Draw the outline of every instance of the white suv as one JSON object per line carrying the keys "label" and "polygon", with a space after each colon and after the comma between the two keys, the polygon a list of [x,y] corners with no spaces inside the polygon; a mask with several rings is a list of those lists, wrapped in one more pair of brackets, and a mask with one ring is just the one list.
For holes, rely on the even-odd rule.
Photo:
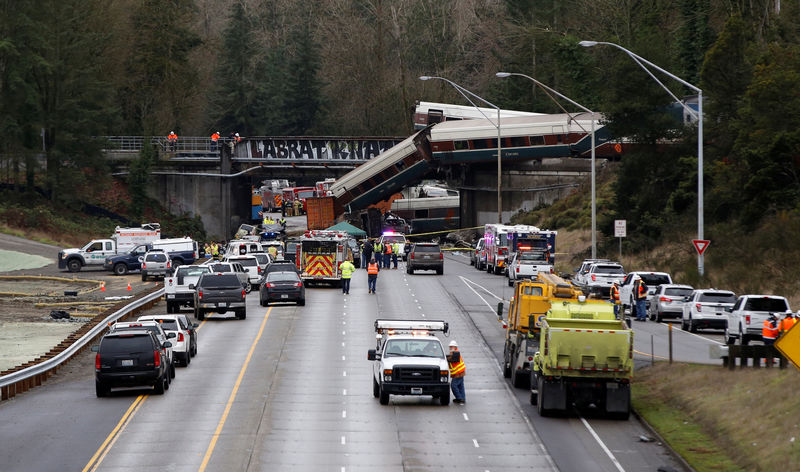
{"label": "white suv", "polygon": [[651,299],[658,286],[666,284],[673,284],[670,274],[663,272],[634,271],[628,273],[620,285],[620,301],[624,309],[629,309],[633,313],[631,307],[635,306],[633,288],[636,275],[648,286],[648,292],[646,306],[648,310],[651,304]]}
{"label": "white suv", "polygon": [[711,289],[694,290],[687,300],[683,307],[681,323],[681,328],[695,333],[699,329],[725,329],[727,326],[727,316],[726,309],[731,308],[736,301],[736,295],[731,291]]}
{"label": "white suv", "polygon": [[171,340],[174,360],[187,368],[191,361],[191,349],[190,334],[188,330],[181,327],[181,323],[178,318],[179,315],[147,315],[138,317],[138,322],[147,321],[152,321],[160,324],[162,329],[168,334],[173,333],[176,335]]}
{"label": "white suv", "polygon": [[248,280],[251,286],[257,286],[262,276],[262,268],[257,258],[253,255],[247,255],[243,256],[226,256],[223,260],[223,262],[237,263],[241,265],[248,274]]}
{"label": "white suv", "polygon": [[788,302],[784,297],[769,295],[744,295],[739,297],[733,307],[727,309],[727,326],[725,330],[725,336],[726,344],[734,344],[738,338],[742,345],[747,345],[750,340],[762,340],[762,333],[763,323],[771,313],[775,313],[780,320],[786,314],[791,312]]}

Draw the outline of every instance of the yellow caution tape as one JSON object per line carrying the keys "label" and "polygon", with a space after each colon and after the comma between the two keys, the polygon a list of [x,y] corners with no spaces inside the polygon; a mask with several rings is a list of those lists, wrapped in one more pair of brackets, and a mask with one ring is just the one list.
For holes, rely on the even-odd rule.
{"label": "yellow caution tape", "polygon": [[481,229],[485,226],[479,226],[477,227],[462,228],[456,229],[446,230],[433,232],[423,233],[416,233],[404,235],[407,237],[413,237],[431,235],[435,234],[448,233],[462,231],[466,230]]}

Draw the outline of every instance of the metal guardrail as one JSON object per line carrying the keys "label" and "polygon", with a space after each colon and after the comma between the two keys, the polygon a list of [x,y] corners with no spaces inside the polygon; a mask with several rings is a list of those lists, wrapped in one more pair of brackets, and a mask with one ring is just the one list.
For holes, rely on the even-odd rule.
{"label": "metal guardrail", "polygon": [[39,385],[51,375],[59,367],[81,351],[107,328],[108,323],[115,321],[159,299],[164,293],[165,289],[161,288],[143,297],[138,299],[116,311],[94,326],[90,330],[59,353],[36,364],[0,377],[0,400],[5,400]]}

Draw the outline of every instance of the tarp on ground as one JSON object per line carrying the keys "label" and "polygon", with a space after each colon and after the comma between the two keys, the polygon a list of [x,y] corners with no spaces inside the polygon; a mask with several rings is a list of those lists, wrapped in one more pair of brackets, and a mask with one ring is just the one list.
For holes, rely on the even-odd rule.
{"label": "tarp on ground", "polygon": [[365,238],[367,234],[365,231],[358,228],[346,222],[341,222],[326,229],[328,230],[337,231],[343,231],[357,238]]}

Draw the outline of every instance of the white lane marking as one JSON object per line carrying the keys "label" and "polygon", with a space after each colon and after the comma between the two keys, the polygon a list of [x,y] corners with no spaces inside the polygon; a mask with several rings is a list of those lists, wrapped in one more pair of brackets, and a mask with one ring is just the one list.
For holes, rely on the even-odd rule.
{"label": "white lane marking", "polygon": [[425,317],[425,315],[426,314],[422,313],[421,316]]}
{"label": "white lane marking", "polygon": [[343,410],[342,413],[342,418],[346,418],[347,417],[346,410]]}
{"label": "white lane marking", "polygon": [[346,377],[347,375],[346,371],[343,371],[343,377]]}
{"label": "white lane marking", "polygon": [[463,413],[463,418],[464,416],[465,421],[469,421],[469,418],[467,414],[465,413]]}
{"label": "white lane marking", "polygon": [[343,389],[343,391],[342,395],[345,396],[347,395],[347,390],[345,389]]}
{"label": "white lane marking", "polygon": [[583,417],[579,417],[581,421],[596,441],[611,460],[612,462],[620,472],[625,472],[625,469],[621,465],[613,454],[603,442],[597,434],[589,424]]}
{"label": "white lane marking", "polygon": [[341,344],[343,348],[345,346],[345,342],[343,342]]}
{"label": "white lane marking", "polygon": [[346,321],[343,321],[342,324],[345,325],[346,325]]}
{"label": "white lane marking", "polygon": [[341,444],[344,445],[346,444],[346,438],[345,436],[341,436]]}
{"label": "white lane marking", "polygon": [[496,308],[492,307],[486,299],[482,296],[473,288],[468,284],[472,282],[462,276],[459,276],[469,289],[479,297],[489,309],[492,313],[496,313]]}
{"label": "white lane marking", "polygon": [[481,285],[465,277],[461,276],[459,276],[460,279],[466,283],[469,284],[473,285],[479,288],[496,299],[500,301],[508,301],[500,297],[499,297],[489,290]]}
{"label": "white lane marking", "polygon": [[346,335],[346,331],[343,330],[342,333],[342,335]]}
{"label": "white lane marking", "polygon": [[342,359],[343,362],[344,360],[345,362],[346,358],[343,354]]}
{"label": "white lane marking", "polygon": [[479,443],[478,445],[477,439],[473,439],[473,443],[475,448],[479,448]]}
{"label": "white lane marking", "polygon": [[346,469],[343,465],[341,468],[341,472],[346,472]]}
{"label": "white lane marking", "polygon": [[418,299],[413,300],[416,302],[414,303],[419,303]]}

